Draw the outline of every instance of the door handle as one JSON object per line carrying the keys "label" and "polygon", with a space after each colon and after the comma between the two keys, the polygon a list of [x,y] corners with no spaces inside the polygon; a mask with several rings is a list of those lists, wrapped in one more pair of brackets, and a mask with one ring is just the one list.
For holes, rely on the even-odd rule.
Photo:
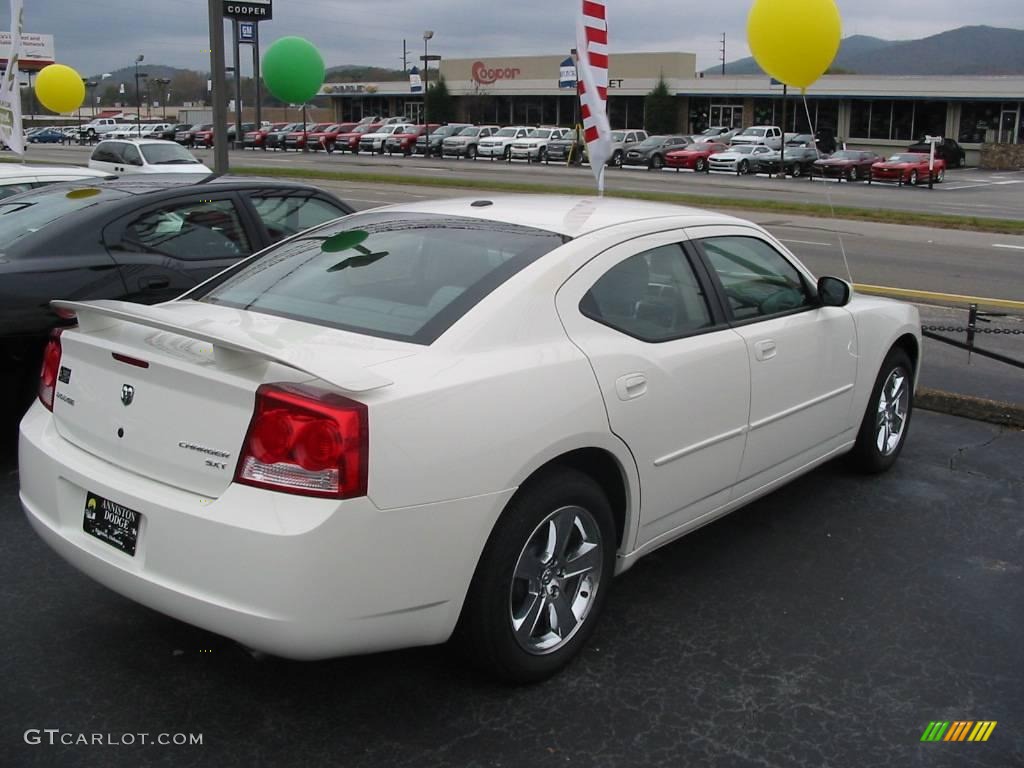
{"label": "door handle", "polygon": [[760,361],[766,361],[776,356],[777,350],[776,341],[769,339],[759,341],[754,344],[756,358]]}
{"label": "door handle", "polygon": [[158,290],[170,287],[170,280],[166,277],[151,277],[149,278],[140,278],[138,282],[141,290]]}
{"label": "door handle", "polygon": [[625,401],[639,397],[646,393],[647,389],[647,377],[641,373],[633,373],[622,376],[616,380],[616,392],[620,400]]}

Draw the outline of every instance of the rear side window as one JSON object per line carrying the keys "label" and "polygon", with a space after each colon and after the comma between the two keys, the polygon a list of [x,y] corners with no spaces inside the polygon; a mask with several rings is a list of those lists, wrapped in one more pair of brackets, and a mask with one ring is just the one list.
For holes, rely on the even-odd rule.
{"label": "rear side window", "polygon": [[191,298],[381,337],[428,345],[504,281],[568,239],[555,233],[492,221],[434,215],[370,213],[344,219],[300,236],[225,273]]}
{"label": "rear side window", "polygon": [[184,260],[222,259],[247,255],[252,252],[245,231],[233,202],[229,200],[207,200],[209,201],[173,204],[148,213],[130,223],[124,230],[122,245],[132,250],[157,253]]}
{"label": "rear side window", "polygon": [[105,142],[98,145],[92,154],[91,159],[99,162],[118,163],[123,162],[119,151],[119,145],[112,142]]}
{"label": "rear side window", "polygon": [[712,317],[703,291],[680,245],[672,244],[641,252],[622,261],[607,271],[581,300],[580,310],[585,316],[631,336],[650,342],[659,342],[683,337],[713,326]]}

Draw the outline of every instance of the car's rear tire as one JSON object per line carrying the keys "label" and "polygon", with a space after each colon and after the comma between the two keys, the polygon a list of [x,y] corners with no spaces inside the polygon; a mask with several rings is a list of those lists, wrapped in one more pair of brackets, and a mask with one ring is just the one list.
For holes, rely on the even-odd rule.
{"label": "car's rear tire", "polygon": [[468,657],[481,669],[507,682],[530,683],[549,677],[570,662],[592,633],[608,594],[613,575],[616,544],[614,521],[610,504],[597,483],[576,469],[560,468],[544,471],[520,488],[501,515],[484,548],[466,598],[456,635]]}
{"label": "car's rear tire", "polygon": [[661,170],[664,166],[664,158],[659,154],[654,154],[651,158],[649,164],[650,169],[657,170]]}
{"label": "car's rear tire", "polygon": [[876,378],[851,456],[852,461],[857,468],[866,473],[878,473],[888,470],[896,461],[904,445],[913,409],[914,375],[913,365],[906,351],[899,347],[893,347],[885,358]]}
{"label": "car's rear tire", "polygon": [[847,182],[852,182],[856,181],[857,173],[855,168],[852,167],[847,169],[845,175]]}
{"label": "car's rear tire", "polygon": [[944,168],[940,168],[935,175],[934,182],[939,183],[943,182],[944,178]]}

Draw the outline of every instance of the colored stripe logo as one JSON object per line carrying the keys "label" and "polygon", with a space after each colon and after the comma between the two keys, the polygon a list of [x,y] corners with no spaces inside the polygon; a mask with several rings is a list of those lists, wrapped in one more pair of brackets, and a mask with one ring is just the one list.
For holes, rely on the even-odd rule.
{"label": "colored stripe logo", "polygon": [[988,741],[998,721],[931,721],[919,740],[923,742],[936,742],[940,741],[953,742],[961,742],[966,741],[977,742]]}

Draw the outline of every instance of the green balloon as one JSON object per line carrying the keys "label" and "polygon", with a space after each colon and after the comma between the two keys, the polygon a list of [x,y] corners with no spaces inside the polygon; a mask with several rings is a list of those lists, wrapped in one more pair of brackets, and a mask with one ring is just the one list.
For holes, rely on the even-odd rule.
{"label": "green balloon", "polygon": [[306,39],[294,36],[279,38],[265,52],[262,63],[263,79],[267,88],[274,96],[283,101],[298,104],[306,102],[318,93],[324,82],[325,68],[322,56],[316,47]]}

